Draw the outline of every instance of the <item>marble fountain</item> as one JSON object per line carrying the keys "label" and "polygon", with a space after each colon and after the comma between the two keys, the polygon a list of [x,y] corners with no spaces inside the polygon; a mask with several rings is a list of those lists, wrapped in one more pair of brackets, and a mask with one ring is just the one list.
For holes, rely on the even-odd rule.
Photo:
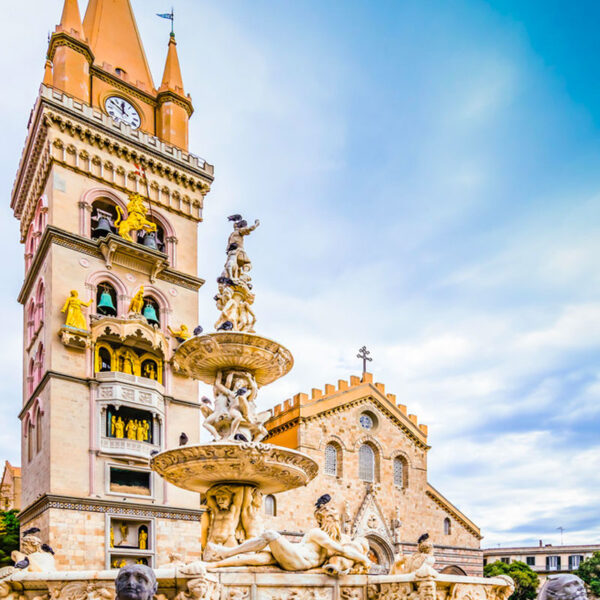
{"label": "marble fountain", "polygon": [[[198,543],[202,549],[202,560],[186,564],[179,556],[173,554],[171,563],[153,569],[158,581],[157,600],[507,600],[515,588],[510,577],[483,578],[440,574],[434,568],[434,548],[427,539],[420,539],[417,554],[398,558],[390,575],[369,575],[368,544],[365,539],[342,534],[336,506],[343,502],[343,498],[332,499],[326,492],[315,500],[315,526],[296,544],[274,531],[265,530],[261,519],[263,495],[280,493],[307,485],[316,475],[319,467],[312,458],[300,452],[262,442],[267,432],[264,425],[270,413],[255,410],[258,390],[288,373],[294,364],[292,354],[280,344],[255,333],[254,298],[250,274],[252,265],[244,249],[244,240],[260,223],[250,226],[238,215],[232,216],[233,232],[228,239],[226,264],[218,282],[217,307],[220,313],[213,333],[196,335],[182,342],[174,354],[173,363],[178,370],[213,387],[213,399],[201,398],[200,404],[205,426],[214,439],[209,443],[186,443],[153,456],[149,466],[169,483],[204,495],[207,512],[198,531]],[[67,572],[55,571],[52,555],[43,550],[40,539],[31,534],[24,536],[18,560],[26,559],[26,567],[0,569],[0,600],[113,600],[117,570]]]}

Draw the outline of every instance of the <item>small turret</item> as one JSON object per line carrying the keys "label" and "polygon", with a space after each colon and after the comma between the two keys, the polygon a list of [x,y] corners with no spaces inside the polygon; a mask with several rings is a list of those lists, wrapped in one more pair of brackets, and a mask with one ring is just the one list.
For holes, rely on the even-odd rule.
{"label": "small turret", "polygon": [[[61,20],[50,40],[48,56],[52,71],[52,86],[87,103],[90,101],[90,92],[89,71],[93,58],[85,37],[77,0],[65,0]],[[47,62],[44,80],[45,85],[50,84],[49,67]]]}
{"label": "small turret", "polygon": [[186,150],[188,149],[188,132],[189,118],[193,111],[191,98],[185,95],[179,61],[176,46],[175,34],[171,34],[169,42],[166,62],[161,86],[159,90],[158,101],[157,136],[166,142]]}

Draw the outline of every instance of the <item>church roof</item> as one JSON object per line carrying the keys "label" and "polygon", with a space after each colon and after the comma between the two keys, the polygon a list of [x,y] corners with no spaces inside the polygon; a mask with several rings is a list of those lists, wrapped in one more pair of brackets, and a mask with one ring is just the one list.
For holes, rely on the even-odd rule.
{"label": "church roof", "polygon": [[120,68],[124,70],[130,83],[149,92],[154,91],[154,85],[132,8],[129,0],[89,0],[83,24],[85,34],[98,66],[113,69]]}
{"label": "church roof", "polygon": [[310,397],[304,393],[297,394],[283,403],[273,407],[273,417],[265,424],[270,434],[285,426],[289,423],[301,419],[311,418],[363,399],[367,396],[377,405],[379,409],[398,425],[414,443],[428,450],[427,439],[428,427],[424,424],[419,424],[417,416],[413,414],[408,414],[407,407],[396,402],[396,394],[386,393],[384,383],[373,383],[373,377],[371,373],[365,372],[361,377],[351,376],[349,382],[345,380],[339,380],[337,386],[326,384],[323,390],[313,387]]}
{"label": "church roof", "polygon": [[172,91],[180,95],[184,95],[184,90],[181,70],[176,47],[177,46],[175,37],[172,33],[169,41],[167,57],[160,91]]}
{"label": "church roof", "polygon": [[77,38],[84,40],[84,33],[79,9],[78,4],[78,0],[65,0],[60,23],[55,30],[58,32],[63,32]]}

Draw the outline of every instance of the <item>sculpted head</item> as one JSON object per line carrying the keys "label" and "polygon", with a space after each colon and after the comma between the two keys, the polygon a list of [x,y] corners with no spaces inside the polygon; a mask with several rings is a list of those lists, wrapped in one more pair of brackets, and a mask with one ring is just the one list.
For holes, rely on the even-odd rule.
{"label": "sculpted head", "polygon": [[321,529],[330,536],[334,541],[341,541],[341,526],[338,512],[332,504],[328,502],[322,506],[318,506],[315,510],[315,518],[320,529]]}
{"label": "sculpted head", "polygon": [[194,598],[198,600],[202,600],[206,598],[210,590],[210,582],[204,577],[189,580],[187,585],[190,595]]}
{"label": "sculpted head", "polygon": [[8,582],[4,581],[0,583],[0,598],[7,598],[12,593],[12,589],[11,586]]}
{"label": "sculpted head", "polygon": [[419,592],[420,600],[436,600],[436,581],[424,581],[419,588]]}
{"label": "sculpted head", "polygon": [[115,581],[116,589],[116,600],[151,600],[156,593],[157,589],[157,581],[153,570],[146,565],[132,564],[121,568]]}
{"label": "sculpted head", "polygon": [[41,550],[42,543],[41,539],[34,535],[30,534],[24,536],[21,541],[21,551],[23,554],[30,555]]}
{"label": "sculpted head", "polygon": [[587,596],[584,584],[580,578],[571,574],[565,574],[549,577],[543,586],[538,597],[539,600],[586,600]]}
{"label": "sculpted head", "polygon": [[219,509],[224,510],[228,510],[230,507],[232,502],[233,496],[231,489],[227,486],[221,486],[216,489],[214,493],[215,501]]}

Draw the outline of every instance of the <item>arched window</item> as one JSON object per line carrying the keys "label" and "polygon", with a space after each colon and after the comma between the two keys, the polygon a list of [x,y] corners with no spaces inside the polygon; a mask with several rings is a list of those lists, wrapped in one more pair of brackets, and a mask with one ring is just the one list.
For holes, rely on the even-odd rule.
{"label": "arched window", "polygon": [[98,350],[97,371],[102,372],[110,372],[112,369],[112,355],[110,351],[105,347],[100,347]]}
{"label": "arched window", "polygon": [[31,265],[35,251],[34,245],[35,241],[33,225],[30,225],[26,236],[25,247],[25,269],[28,270]]}
{"label": "arched window", "polygon": [[399,487],[403,488],[407,487],[407,463],[405,458],[400,456],[396,456],[393,461],[393,474],[394,484]]}
{"label": "arched window", "polygon": [[375,450],[368,444],[362,444],[359,449],[359,478],[364,481],[369,482],[375,482]]}
{"label": "arched window", "polygon": [[35,321],[36,312],[35,307],[35,300],[32,298],[29,303],[27,308],[26,315],[27,337],[27,343],[30,343],[32,340],[36,330]]}
{"label": "arched window", "polygon": [[160,326],[160,309],[159,304],[153,297],[149,296],[144,296],[144,306],[142,312],[142,314],[146,319],[150,325]]}
{"label": "arched window", "polygon": [[36,453],[40,453],[42,446],[42,413],[38,405],[35,422],[36,438]]}
{"label": "arched window", "polygon": [[26,425],[27,431],[26,429],[27,435],[27,454],[29,463],[32,459],[34,454],[34,426],[31,420],[29,420]]}
{"label": "arched window", "polygon": [[36,354],[35,369],[35,373],[34,378],[36,386],[41,380],[43,374],[44,360],[44,354],[45,356],[43,344],[40,345]]}
{"label": "arched window", "polygon": [[337,445],[332,443],[328,443],[325,448],[325,474],[335,476],[339,476],[340,467],[338,458],[339,460],[340,451]]}
{"label": "arched window", "polygon": [[92,238],[95,239],[105,237],[110,233],[116,233],[116,229],[114,224],[118,216],[115,203],[107,198],[99,198],[92,203],[92,209],[90,218],[91,222],[90,229]]}
{"label": "arched window", "polygon": [[444,534],[446,535],[450,535],[451,533],[451,521],[449,518],[445,518],[444,521]]}
{"label": "arched window", "polygon": [[115,289],[109,282],[104,281],[97,284],[96,297],[96,310],[98,314],[109,316],[117,316],[117,294]]}
{"label": "arched window", "polygon": [[28,394],[31,395],[34,389],[35,363],[33,356],[29,361],[28,376],[27,380],[28,386]]}
{"label": "arched window", "polygon": [[40,281],[37,288],[35,302],[36,300],[35,323],[35,329],[37,329],[44,320],[45,306],[45,289],[44,282]]}
{"label": "arched window", "polygon": [[272,495],[267,495],[264,499],[264,511],[267,516],[276,516],[276,498]]}

